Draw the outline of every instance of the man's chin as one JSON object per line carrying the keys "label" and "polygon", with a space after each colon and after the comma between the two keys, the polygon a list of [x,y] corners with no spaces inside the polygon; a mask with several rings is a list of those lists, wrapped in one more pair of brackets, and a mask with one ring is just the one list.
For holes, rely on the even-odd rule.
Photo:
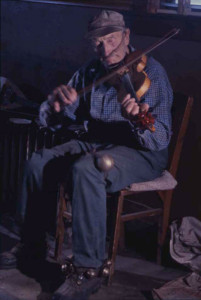
{"label": "man's chin", "polygon": [[109,60],[101,57],[100,59],[103,63],[107,65],[111,64]]}
{"label": "man's chin", "polygon": [[113,65],[118,63],[120,61],[108,59],[102,59],[102,62],[106,65],[108,66]]}

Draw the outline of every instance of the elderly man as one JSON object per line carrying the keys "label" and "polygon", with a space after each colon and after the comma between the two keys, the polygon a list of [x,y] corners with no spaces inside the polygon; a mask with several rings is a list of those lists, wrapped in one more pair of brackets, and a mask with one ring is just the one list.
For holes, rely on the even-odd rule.
{"label": "elderly man", "polygon": [[[35,152],[25,166],[21,197],[21,216],[24,221],[21,248],[14,252],[7,264],[14,265],[17,259],[29,251],[29,256],[45,255],[46,246],[44,242],[48,219],[43,213],[47,207],[44,203],[58,182],[68,175],[68,187],[72,202],[73,257],[74,273],[68,276],[66,280],[56,292],[52,299],[82,299],[96,290],[100,286],[101,280],[99,272],[105,257],[106,223],[106,192],[115,192],[134,182],[148,181],[160,176],[167,163],[167,150],[171,133],[171,118],[172,90],[165,71],[157,61],[150,57],[147,62],[145,71],[152,83],[139,104],[131,93],[126,93],[121,100],[116,89],[110,82],[104,82],[95,87],[95,82],[121,65],[127,55],[135,50],[130,44],[130,31],[125,26],[123,16],[117,12],[104,10],[99,13],[89,24],[87,37],[91,43],[98,57],[87,63],[77,71],[67,85],[62,85],[56,88],[40,108],[40,119],[42,124],[55,130],[70,124],[83,124],[86,129],[86,134],[61,145]],[[155,116],[155,131],[152,132],[146,128],[142,129],[135,120],[135,116],[141,111],[148,111],[150,108]],[[105,172],[98,168],[94,153],[101,155],[107,154],[111,156],[114,162],[114,166]],[[90,92],[83,91],[82,96],[78,92],[92,83],[92,88]],[[94,271],[97,276],[91,278],[89,269]]]}

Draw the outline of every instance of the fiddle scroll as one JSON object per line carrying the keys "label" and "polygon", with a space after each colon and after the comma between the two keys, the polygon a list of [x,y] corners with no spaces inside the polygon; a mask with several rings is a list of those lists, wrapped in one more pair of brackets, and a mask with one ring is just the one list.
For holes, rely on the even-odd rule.
{"label": "fiddle scroll", "polygon": [[155,130],[154,124],[155,122],[155,117],[149,112],[140,112],[137,116],[135,122],[139,128],[144,129],[144,128],[148,129],[152,132],[156,131]]}

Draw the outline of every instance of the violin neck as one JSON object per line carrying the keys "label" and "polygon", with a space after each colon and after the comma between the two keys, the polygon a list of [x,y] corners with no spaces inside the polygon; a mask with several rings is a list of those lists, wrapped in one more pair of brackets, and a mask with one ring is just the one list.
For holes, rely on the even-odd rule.
{"label": "violin neck", "polygon": [[135,98],[136,102],[139,103],[139,101],[135,90],[133,85],[131,81],[131,79],[128,73],[125,73],[121,78],[122,81],[127,92],[128,93],[131,95],[131,98]]}

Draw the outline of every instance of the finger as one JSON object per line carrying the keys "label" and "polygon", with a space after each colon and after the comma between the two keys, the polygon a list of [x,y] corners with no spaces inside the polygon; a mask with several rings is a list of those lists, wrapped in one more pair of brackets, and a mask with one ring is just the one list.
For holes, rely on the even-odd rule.
{"label": "finger", "polygon": [[61,108],[60,103],[57,101],[55,101],[54,104],[54,109],[56,112],[60,112]]}
{"label": "finger", "polygon": [[73,96],[73,97],[77,98],[77,91],[73,88],[71,86],[67,86],[67,89],[70,91]]}
{"label": "finger", "polygon": [[139,106],[137,105],[135,106],[134,106],[130,113],[130,115],[134,116],[138,114],[139,114]]}
{"label": "finger", "polygon": [[122,103],[123,104],[132,97],[130,96],[132,95],[128,94],[123,98]]}
{"label": "finger", "polygon": [[68,87],[63,85],[59,87],[61,88],[60,89],[64,95],[68,100],[71,100],[71,96],[72,98],[70,90],[68,90]]}
{"label": "finger", "polygon": [[52,96],[52,100],[55,101],[62,102],[60,103],[67,104],[71,104],[71,100],[70,102],[69,99],[67,99],[62,89],[62,86],[61,86],[57,87],[57,88],[53,90]]}
{"label": "finger", "polygon": [[147,103],[143,103],[140,107],[141,111],[143,112],[147,112],[149,109],[149,105]]}
{"label": "finger", "polygon": [[66,98],[67,103],[69,104],[68,101],[72,102],[70,104],[74,103],[75,102],[77,98],[77,94],[76,90],[72,88],[69,86],[61,86],[61,89]]}
{"label": "finger", "polygon": [[77,97],[77,93],[75,89],[70,86],[66,85],[68,86],[62,85],[61,87],[64,92],[65,93],[69,96],[71,97],[69,98],[76,98]]}
{"label": "finger", "polygon": [[72,104],[71,100],[68,98],[66,96],[63,91],[61,87],[60,87],[56,90],[58,90],[58,94],[57,95],[59,96],[59,100],[60,100],[65,104]]}
{"label": "finger", "polygon": [[128,104],[125,109],[127,114],[129,115],[136,105],[135,103],[131,102],[129,103]]}
{"label": "finger", "polygon": [[52,100],[52,102],[57,101],[61,101],[59,94],[59,87],[57,87],[57,88],[53,90],[52,95],[51,93],[48,97],[48,100]]}
{"label": "finger", "polygon": [[125,100],[123,104],[123,108],[124,106],[125,108],[132,103],[135,104],[136,104],[135,99],[134,98],[130,98],[130,99]]}
{"label": "finger", "polygon": [[77,91],[73,88],[71,88],[71,92],[73,97],[73,102],[77,101],[78,95]]}

